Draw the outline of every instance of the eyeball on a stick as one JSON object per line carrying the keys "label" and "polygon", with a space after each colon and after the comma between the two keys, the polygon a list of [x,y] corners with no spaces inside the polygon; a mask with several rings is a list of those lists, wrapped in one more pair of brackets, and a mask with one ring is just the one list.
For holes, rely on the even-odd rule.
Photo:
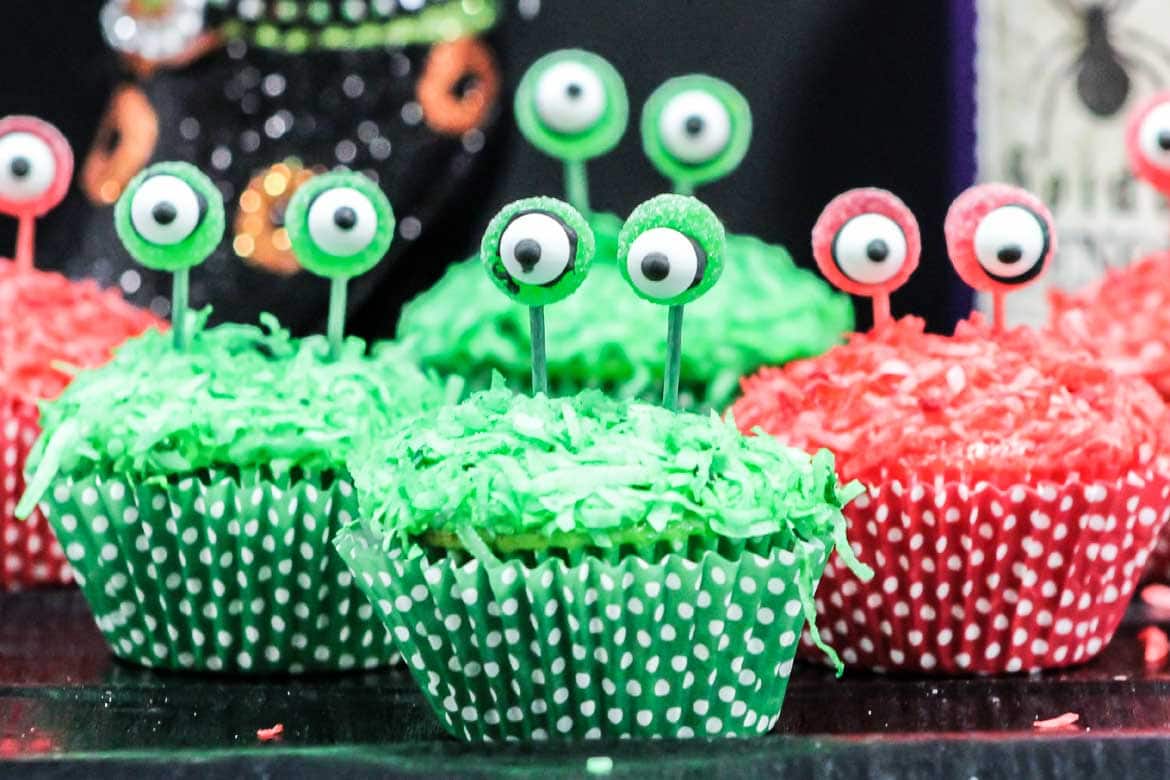
{"label": "eyeball on a stick", "polygon": [[728,83],[706,75],[692,74],[671,79],[659,86],[646,101],[641,118],[641,135],[645,154],[660,173],[672,182],[677,192],[688,194],[698,186],[721,178],[735,169],[745,156],[751,140],[752,122],[750,107],[742,94]]}
{"label": "eyeball on a stick", "polygon": [[838,195],[824,208],[812,231],[813,254],[819,269],[833,285],[846,292],[872,299],[874,327],[890,321],[889,295],[904,284],[918,266],[921,252],[921,240],[918,222],[906,205],[892,193],[879,188],[857,188]]}
{"label": "eyeball on a stick", "polygon": [[27,116],[8,116],[0,120],[0,213],[18,219],[17,247],[13,257],[19,267],[27,270],[33,267],[35,219],[43,216],[63,200],[70,185],[74,164],[73,153],[66,139],[56,127],[38,118]]}
{"label": "eyeball on a stick", "polygon": [[990,294],[993,299],[993,328],[999,332],[1005,327],[1004,302],[1005,296],[1037,280],[1052,261],[1058,240],[1052,215],[1043,202],[1030,192],[1011,185],[993,183],[974,186],[962,193],[950,206],[945,221],[945,232],[948,254],[958,275],[974,289]]}

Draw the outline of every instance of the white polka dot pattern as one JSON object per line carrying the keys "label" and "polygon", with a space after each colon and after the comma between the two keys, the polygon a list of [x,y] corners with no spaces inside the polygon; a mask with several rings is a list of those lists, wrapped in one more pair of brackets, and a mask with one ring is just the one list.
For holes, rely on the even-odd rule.
{"label": "white polka dot pattern", "polygon": [[[993,674],[1055,668],[1088,661],[1106,645],[1119,623],[1159,533],[1170,516],[1170,486],[1162,475],[1132,472],[1116,481],[1083,483],[1074,477],[1064,484],[1019,485],[1004,491],[983,483],[974,487],[945,482],[903,484],[895,480],[869,491],[846,509],[850,536],[862,560],[874,567],[877,576],[868,584],[861,583],[835,558],[826,568],[816,599],[821,636],[838,650],[846,664],[880,671],[901,670],[939,674]],[[807,636],[802,638],[802,655],[816,655]]]}
{"label": "white polka dot pattern", "polygon": [[615,565],[590,557],[571,566],[549,559],[531,568],[514,561],[488,568],[474,559],[461,566],[449,558],[430,564],[421,553],[387,552],[365,532],[347,530],[338,537],[337,547],[395,637],[411,671],[447,731],[466,740],[608,739],[626,737],[699,737],[756,735],[770,730],[778,719],[804,617],[798,596],[797,574],[804,561],[785,551],[766,558],[745,552],[734,562],[709,552],[696,562],[672,553],[654,565],[631,555]]}
{"label": "white polka dot pattern", "polygon": [[305,479],[281,484],[252,476],[210,473],[199,478],[179,478],[163,484],[130,482],[121,477],[60,480],[48,490],[42,507],[61,539],[97,623],[116,656],[145,666],[242,674],[373,668],[397,661],[392,640],[355,585],[352,576],[329,543],[334,531],[356,514],[356,495],[348,483],[336,482],[326,489]]}
{"label": "white polka dot pattern", "polygon": [[27,457],[39,432],[38,414],[35,406],[20,399],[5,397],[0,399],[0,590],[17,590],[31,586],[64,585],[73,583],[72,574],[62,548],[40,511],[34,511],[27,520],[21,521],[15,518],[15,508],[25,488],[23,472]]}

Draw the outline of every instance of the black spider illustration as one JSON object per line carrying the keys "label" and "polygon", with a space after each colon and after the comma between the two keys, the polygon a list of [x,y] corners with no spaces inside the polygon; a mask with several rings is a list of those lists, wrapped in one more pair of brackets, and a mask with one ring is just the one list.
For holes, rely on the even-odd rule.
{"label": "black spider illustration", "polygon": [[1170,63],[1170,47],[1156,37],[1121,23],[1118,18],[1135,0],[1105,0],[1087,3],[1074,0],[1049,0],[1063,13],[1076,19],[1081,29],[1079,33],[1058,38],[1041,55],[1031,83],[1041,85],[1039,150],[1046,150],[1055,118],[1056,104],[1060,89],[1072,78],[1079,103],[1092,116],[1102,119],[1110,119],[1119,113],[1133,93],[1135,77],[1148,78],[1150,89],[1162,86],[1166,80],[1161,69]]}

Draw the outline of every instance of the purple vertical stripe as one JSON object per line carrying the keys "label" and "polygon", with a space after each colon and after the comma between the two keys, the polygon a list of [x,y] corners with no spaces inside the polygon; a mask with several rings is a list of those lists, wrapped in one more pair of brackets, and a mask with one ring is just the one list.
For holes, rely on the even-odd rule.
{"label": "purple vertical stripe", "polygon": [[[976,0],[951,0],[949,25],[951,102],[950,109],[950,150],[949,173],[952,198],[975,182],[976,174],[976,75],[975,70],[976,48]],[[952,290],[950,308],[956,319],[966,317],[973,307],[974,293],[959,281]]]}

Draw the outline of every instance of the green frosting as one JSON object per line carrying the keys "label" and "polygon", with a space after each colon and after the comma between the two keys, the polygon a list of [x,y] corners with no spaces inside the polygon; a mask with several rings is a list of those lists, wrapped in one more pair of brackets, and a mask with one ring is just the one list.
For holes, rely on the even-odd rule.
{"label": "green frosting", "polygon": [[263,327],[231,324],[204,330],[209,308],[193,318],[192,339],[187,351],[175,351],[168,335],[153,330],[124,344],[106,366],[80,373],[58,398],[41,405],[42,434],[28,460],[27,471],[33,476],[21,506],[30,510],[56,474],[116,473],[149,479],[215,467],[239,468],[261,467],[276,477],[295,470],[313,474],[340,471],[360,435],[378,436],[406,416],[440,405],[445,400],[442,388],[419,371],[397,345],[377,345],[370,355],[361,339],[348,338],[338,360],[329,360],[327,340],[318,336],[295,340],[270,315],[262,316]]}
{"label": "green frosting", "polygon": [[[653,405],[616,400],[592,389],[564,399],[516,394],[501,385],[430,415],[420,416],[353,453],[349,462],[366,526],[381,534],[389,544],[409,545],[422,534],[454,535],[467,541],[469,529],[491,546],[521,537],[536,546],[640,544],[654,539],[714,535],[738,540],[766,538],[785,550],[816,543],[828,548],[846,538],[842,507],[864,490],[860,483],[838,484],[832,454],[825,450],[812,457],[766,436],[743,436],[731,421],[712,414],[675,413]],[[852,550],[843,544],[841,555],[852,562]]]}
{"label": "green frosting", "polygon": [[[783,248],[746,236],[728,234],[724,276],[708,294],[686,307],[682,363],[683,402],[722,409],[734,396],[740,378],[760,367],[817,355],[834,345],[854,326],[850,298],[834,291],[813,273],[797,268]],[[615,260],[621,220],[610,214],[591,215],[597,251],[589,276],[578,291],[547,311],[548,364],[554,395],[569,395],[584,387],[597,387],[624,397],[659,398],[666,350],[666,330],[661,307],[634,296],[620,274]],[[405,306],[397,331],[427,369],[464,376],[473,390],[487,388],[493,371],[500,371],[514,388],[527,389],[530,373],[528,311],[493,290],[478,258],[452,266],[436,286]]]}

